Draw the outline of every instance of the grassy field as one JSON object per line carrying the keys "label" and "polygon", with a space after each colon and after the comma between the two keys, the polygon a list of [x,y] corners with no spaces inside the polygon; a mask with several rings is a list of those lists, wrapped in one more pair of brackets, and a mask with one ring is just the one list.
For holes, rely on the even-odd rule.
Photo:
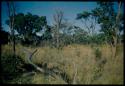
{"label": "grassy field", "polygon": [[[24,47],[28,50],[32,52],[33,51],[36,49],[37,49],[37,51],[34,55],[32,59],[33,62],[38,65],[46,65],[47,68],[51,69],[56,68],[65,74],[64,75],[63,77],[56,75],[54,79],[53,77],[48,75],[42,74],[34,69],[31,71],[35,72],[34,74],[25,76],[25,74],[29,72],[30,71],[27,71],[21,74],[21,76],[14,78],[11,80],[5,81],[4,79],[4,82],[9,83],[28,84],[65,84],[69,83],[72,84],[74,79],[75,79],[76,84],[123,84],[123,45],[119,45],[118,49],[117,56],[115,59],[111,57],[111,51],[110,46],[106,45],[96,46],[83,45],[79,45],[73,44],[75,45],[69,45],[59,50],[55,48],[45,47],[34,47],[36,48],[30,47]],[[27,63],[26,59],[26,55],[21,49],[25,46],[17,45],[16,46],[16,55],[20,56],[21,59],[26,63]],[[12,51],[10,45],[6,45],[2,46],[2,57],[3,55],[5,59],[8,54],[8,56],[12,54]],[[66,80],[67,77],[70,80]]]}

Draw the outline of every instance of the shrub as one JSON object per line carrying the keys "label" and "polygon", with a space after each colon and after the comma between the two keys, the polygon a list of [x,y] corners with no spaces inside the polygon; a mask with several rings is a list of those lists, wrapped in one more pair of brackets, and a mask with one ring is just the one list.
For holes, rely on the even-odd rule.
{"label": "shrub", "polygon": [[5,80],[10,80],[14,78],[15,77],[16,77],[22,73],[23,71],[21,68],[22,65],[23,67],[23,63],[24,63],[22,59],[18,56],[14,56],[11,54],[9,55],[2,55],[1,58],[1,63],[3,78]]}

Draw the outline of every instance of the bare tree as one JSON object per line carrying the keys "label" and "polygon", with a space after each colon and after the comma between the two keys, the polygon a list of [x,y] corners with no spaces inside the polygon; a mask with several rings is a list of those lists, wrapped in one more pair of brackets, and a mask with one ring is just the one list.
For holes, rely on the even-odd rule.
{"label": "bare tree", "polygon": [[61,28],[61,26],[63,18],[63,12],[59,10],[57,10],[55,14],[53,16],[55,23],[55,33],[56,43],[56,47],[59,48],[59,31]]}
{"label": "bare tree", "polygon": [[16,52],[15,47],[15,42],[14,29],[14,23],[15,9],[14,2],[7,2],[8,11],[9,21],[10,19],[9,25],[12,37],[11,42],[12,42],[13,50],[13,54],[15,57],[15,50]]}
{"label": "bare tree", "polygon": [[92,36],[97,33],[95,31],[97,23],[97,19],[94,13],[94,11],[90,12],[92,13],[85,11],[82,13],[77,14],[77,18],[75,18],[79,20],[80,19],[83,24],[85,28],[84,29],[86,28],[86,33],[87,31],[88,35]]}

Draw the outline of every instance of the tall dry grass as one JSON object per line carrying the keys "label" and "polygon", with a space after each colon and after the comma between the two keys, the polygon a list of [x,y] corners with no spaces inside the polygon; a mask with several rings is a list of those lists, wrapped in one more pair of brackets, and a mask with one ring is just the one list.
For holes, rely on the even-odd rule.
{"label": "tall dry grass", "polygon": [[[47,64],[47,68],[55,68],[53,67],[60,69],[61,71],[66,73],[70,79],[70,83],[72,83],[75,75],[75,80],[77,84],[123,84],[123,45],[119,45],[118,50],[117,56],[114,61],[111,56],[111,50],[109,45],[105,45],[92,47],[88,45],[79,45],[73,44],[75,45],[71,45],[64,47],[60,50],[56,49],[57,48],[43,47],[36,47],[37,51],[34,55],[32,59],[33,62],[37,64],[43,64],[41,65]],[[21,77],[19,81],[30,77],[29,83],[38,84],[66,84],[66,82],[60,77],[52,78],[51,76],[47,76],[47,77],[39,73],[37,73],[33,76],[31,76],[23,78]],[[95,48],[97,48],[100,50],[101,54],[101,59],[105,59],[106,61],[104,65],[100,67],[98,65],[97,60],[96,62]],[[21,51],[21,48],[24,46],[18,45],[16,45],[16,54],[20,55],[23,60],[26,61],[25,59],[26,55]],[[4,45],[6,46],[2,46],[2,53],[3,55],[7,54],[11,54],[12,49],[11,51],[10,45]],[[27,50],[32,51],[36,48],[26,47],[24,48],[29,49]],[[25,82],[19,82],[22,83],[27,83]],[[18,84],[18,80],[16,80],[17,82]],[[12,81],[13,83],[15,82],[13,81]]]}

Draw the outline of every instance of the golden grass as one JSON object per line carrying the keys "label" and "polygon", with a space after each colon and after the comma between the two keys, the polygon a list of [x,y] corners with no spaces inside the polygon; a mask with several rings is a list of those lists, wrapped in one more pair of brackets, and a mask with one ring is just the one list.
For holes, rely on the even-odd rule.
{"label": "golden grass", "polygon": [[[98,69],[96,61],[95,59],[94,48],[88,45],[68,45],[70,46],[63,47],[62,50],[59,50],[55,48],[45,47],[40,47],[36,48],[37,50],[32,59],[34,63],[41,64],[47,63],[47,67],[49,68],[54,67],[58,67],[63,71],[64,71],[68,74],[71,79],[73,79],[75,70],[77,67],[77,73],[76,82],[79,84],[123,84],[123,45],[119,45],[118,52],[119,52],[115,60],[115,63],[111,58],[111,50],[109,45],[95,46],[99,48],[102,54],[102,58],[106,58],[107,61],[105,65],[104,64],[104,69],[100,72],[94,72],[97,71],[99,68]],[[44,78],[44,76],[39,74],[37,74],[32,77],[32,83],[37,84],[46,84],[44,83],[53,84],[64,84],[65,82],[59,78],[55,79],[49,78],[49,79],[45,81]],[[16,54],[22,56],[22,59],[25,59],[25,55],[21,50],[21,48],[24,46],[18,45],[16,47]],[[11,50],[9,45],[4,45],[6,46],[2,46],[2,53],[6,54],[10,52],[10,54],[12,50]],[[98,75],[98,73],[99,73],[103,74],[97,79],[92,78],[96,75]],[[35,48],[26,47],[27,49],[31,51],[35,50]],[[74,68],[73,64],[75,64],[76,68]]]}

